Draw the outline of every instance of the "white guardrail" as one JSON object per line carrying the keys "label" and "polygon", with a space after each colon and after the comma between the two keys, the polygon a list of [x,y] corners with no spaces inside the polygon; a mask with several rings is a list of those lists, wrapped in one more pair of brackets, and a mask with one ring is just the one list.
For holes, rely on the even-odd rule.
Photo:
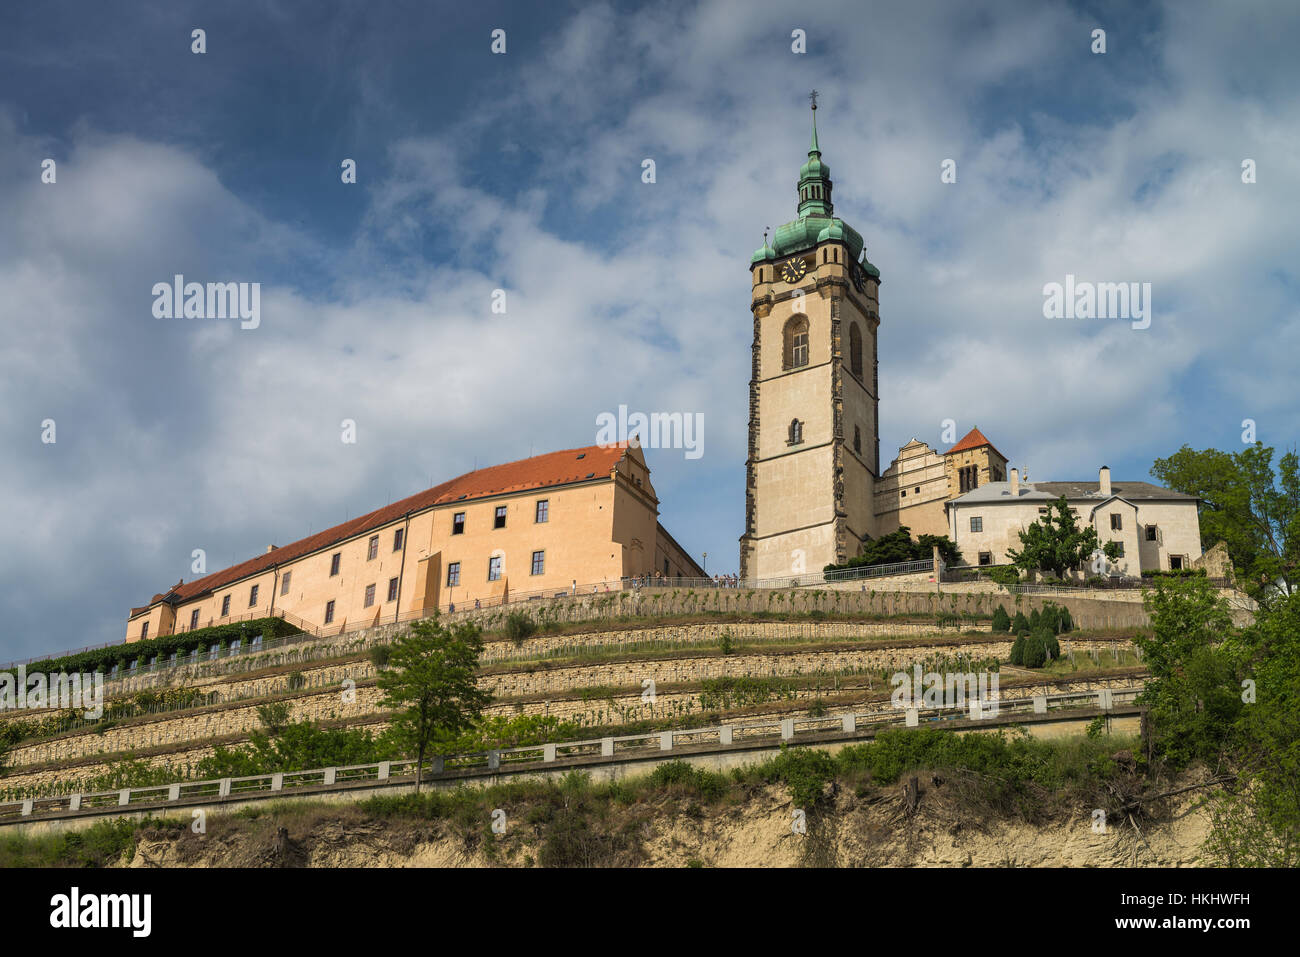
{"label": "white guardrail", "polygon": [[[924,721],[950,720],[966,716],[966,709],[950,707],[902,711],[894,708],[864,713],[850,712],[819,717],[771,718],[741,723],[517,747],[453,756],[436,756],[427,764],[433,781],[467,771],[539,770],[523,766],[594,757],[614,759],[670,752],[683,745],[714,745],[721,749],[748,740],[778,737],[782,742],[813,734],[832,732],[854,733],[861,727],[899,724],[916,728]],[[361,765],[256,775],[0,802],[0,824],[19,823],[36,815],[45,818],[68,816],[84,811],[114,807],[161,808],[180,802],[192,805],[197,799],[221,801],[252,795],[274,796],[305,788],[324,789],[369,783],[379,786],[388,780],[414,779],[416,760],[410,759]],[[1092,702],[1100,712],[1113,710],[1119,697],[1131,700],[1143,690],[1140,685],[1109,689],[969,702],[970,718],[1000,717],[1009,712],[1047,713],[1049,709],[1077,701],[1082,707]]]}

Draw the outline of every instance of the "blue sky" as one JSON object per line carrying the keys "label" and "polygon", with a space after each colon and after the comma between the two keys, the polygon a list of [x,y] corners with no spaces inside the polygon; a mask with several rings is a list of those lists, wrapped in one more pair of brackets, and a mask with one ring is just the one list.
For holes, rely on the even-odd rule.
{"label": "blue sky", "polygon": [[[190,573],[191,550],[205,548],[212,571],[475,467],[595,441],[595,417],[619,408],[704,414],[704,455],[648,450],[665,526],[713,571],[735,571],[742,523],[750,333],[748,260],[764,231],[794,217],[796,176],[808,144],[807,90],[821,90],[820,141],[834,180],[836,211],[865,236],[868,256],[881,270],[881,450],[885,464],[912,435],[939,446],[942,420],[979,427],[1034,480],[1086,479],[1108,463],[1118,479],[1146,479],[1152,460],[1184,445],[1237,449],[1246,417],[1268,445],[1296,444],[1297,252],[1300,15],[1292,4],[780,3],[709,1],[653,4],[246,3],[8,4],[0,15],[0,528],[0,660],[122,638],[127,609]],[[178,272],[194,279],[262,282],[262,326],[154,320],[150,288]],[[1042,318],[1042,286],[1070,274],[1094,281],[1152,282],[1152,324]],[[357,421],[358,443],[339,442],[343,418]],[[343,159],[357,160],[358,183],[340,183]],[[489,310],[495,288],[508,290],[506,315]],[[940,183],[940,163],[956,159],[957,183]],[[193,28],[206,30],[207,53],[190,53]],[[505,29],[507,53],[492,55],[490,32]],[[1244,158],[1256,160],[1258,183],[1240,182]],[[1106,29],[1107,53],[1090,52],[1093,29]],[[43,159],[57,161],[57,183],[41,183]],[[40,442],[44,419],[57,421],[57,443]],[[656,160],[656,183],[641,182],[642,159]],[[791,52],[793,29],[807,32],[807,53]]]}

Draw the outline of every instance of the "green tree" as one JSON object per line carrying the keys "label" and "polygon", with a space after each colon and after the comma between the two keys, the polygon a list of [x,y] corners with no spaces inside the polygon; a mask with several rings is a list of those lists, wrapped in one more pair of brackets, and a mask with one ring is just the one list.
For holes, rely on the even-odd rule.
{"label": "green tree", "polygon": [[1047,661],[1047,646],[1040,632],[1034,632],[1024,638],[1022,657],[1022,665],[1028,668],[1041,668]]}
{"label": "green tree", "polygon": [[1006,633],[1010,631],[1011,625],[1011,620],[1005,608],[1000,604],[993,614],[991,631],[995,633]]}
{"label": "green tree", "polygon": [[409,630],[394,640],[387,670],[379,675],[378,684],[384,694],[380,704],[397,710],[388,733],[392,740],[417,755],[416,791],[420,788],[423,759],[430,749],[448,746],[479,721],[492,696],[478,687],[475,668],[484,647],[480,629],[472,623],[462,623],[449,628],[441,626],[435,618],[415,622]]}
{"label": "green tree", "polygon": [[1144,602],[1151,619],[1151,633],[1134,638],[1150,675],[1138,702],[1147,705],[1153,745],[1174,767],[1182,767],[1199,758],[1215,766],[1221,766],[1232,726],[1242,705],[1232,646],[1224,643],[1234,632],[1227,605],[1207,579],[1200,577],[1155,579],[1155,589],[1144,593]]}
{"label": "green tree", "polygon": [[870,565],[891,564],[929,560],[932,556],[934,546],[938,546],[941,559],[946,565],[961,565],[961,554],[956,545],[945,536],[922,534],[916,541],[912,541],[910,529],[903,525],[895,531],[864,543],[858,556],[841,565],[830,564],[824,567],[826,571]]}
{"label": "green tree", "polygon": [[1011,649],[1009,661],[1012,665],[1024,665],[1024,651],[1026,640],[1026,635],[1020,632],[1016,637]]}
{"label": "green tree", "polygon": [[1095,528],[1080,526],[1064,495],[1048,506],[1046,514],[1020,532],[1021,550],[1008,549],[1008,555],[1019,569],[1044,571],[1060,577],[1068,570],[1080,567],[1099,547]]}
{"label": "green tree", "polygon": [[1023,612],[1018,610],[1015,615],[1012,624],[1011,629],[1016,635],[1028,634],[1030,630],[1030,625]]}
{"label": "green tree", "polygon": [[1300,593],[1294,593],[1262,610],[1255,620],[1226,643],[1240,671],[1238,677],[1248,677],[1253,684],[1241,689],[1246,701],[1239,710],[1232,747],[1232,765],[1238,776],[1236,792],[1221,800],[1212,817],[1212,830],[1206,848],[1217,862],[1230,867],[1251,866],[1295,867],[1300,864]]}
{"label": "green tree", "polygon": [[1259,602],[1267,602],[1275,596],[1289,596],[1296,588],[1300,566],[1300,459],[1294,451],[1282,455],[1275,474],[1273,466],[1274,449],[1257,443],[1233,454],[1213,449],[1195,451],[1186,445],[1170,457],[1156,460],[1150,472],[1168,488],[1201,498],[1199,515],[1202,549],[1207,549],[1222,540],[1225,544],[1242,588]]}

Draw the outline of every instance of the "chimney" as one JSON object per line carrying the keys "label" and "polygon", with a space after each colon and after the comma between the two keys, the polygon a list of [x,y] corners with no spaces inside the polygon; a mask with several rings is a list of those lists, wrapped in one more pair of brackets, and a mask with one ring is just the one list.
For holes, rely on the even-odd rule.
{"label": "chimney", "polygon": [[1019,497],[1019,476],[1018,469],[1014,467],[1010,469],[1010,492],[1013,497]]}
{"label": "chimney", "polygon": [[277,545],[271,544],[266,547],[266,553],[270,554],[269,553],[277,549]]}
{"label": "chimney", "polygon": [[1110,470],[1108,466],[1102,466],[1099,471],[1099,491],[1102,497],[1110,497],[1112,493]]}

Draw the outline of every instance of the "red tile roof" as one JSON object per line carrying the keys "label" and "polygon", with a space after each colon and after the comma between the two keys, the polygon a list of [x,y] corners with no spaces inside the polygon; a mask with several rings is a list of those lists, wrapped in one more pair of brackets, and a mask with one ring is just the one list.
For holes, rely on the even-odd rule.
{"label": "red tile roof", "polygon": [[[177,585],[165,595],[155,595],[150,606],[171,595],[182,602],[240,580],[391,523],[407,514],[439,505],[608,477],[626,452],[624,447],[589,447],[554,452],[508,463],[476,470],[331,528],[191,582]],[[132,609],[131,617],[148,608]]]}
{"label": "red tile roof", "polygon": [[982,433],[978,428],[972,428],[966,435],[947,451],[945,455],[982,447],[987,445],[1002,458],[1006,461],[1006,457],[1002,455]]}

